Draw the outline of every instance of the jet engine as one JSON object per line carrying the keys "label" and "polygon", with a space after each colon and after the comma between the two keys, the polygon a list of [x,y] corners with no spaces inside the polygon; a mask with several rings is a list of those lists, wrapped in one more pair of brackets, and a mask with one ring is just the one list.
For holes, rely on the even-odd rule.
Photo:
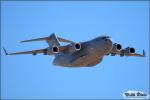
{"label": "jet engine", "polygon": [[120,52],[122,48],[121,44],[114,43],[113,46],[112,50],[111,51],[111,55],[114,56],[117,54],[120,54]]}
{"label": "jet engine", "polygon": [[59,52],[59,48],[57,46],[53,46],[52,49],[53,54],[54,53],[58,53]]}
{"label": "jet engine", "polygon": [[61,46],[57,47],[59,46],[48,47],[47,50],[43,53],[49,55],[56,54],[60,52],[67,51],[72,52],[79,51],[81,48],[81,44],[79,43],[73,43],[65,46]]}
{"label": "jet engine", "polygon": [[113,49],[118,50],[116,51],[120,51],[122,48],[121,44],[119,44],[115,43],[114,45],[113,43]]}
{"label": "jet engine", "polygon": [[124,50],[126,50],[126,53],[135,53],[135,49],[132,47],[128,47]]}
{"label": "jet engine", "polygon": [[59,53],[59,47],[58,46],[54,46],[52,47],[48,47],[44,54],[51,55],[55,53],[55,54],[58,53]]}
{"label": "jet engine", "polygon": [[79,43],[75,43],[74,46],[75,50],[77,50],[77,51],[81,49],[81,44]]}
{"label": "jet engine", "polygon": [[71,43],[73,44],[69,44],[68,47],[68,51],[71,52],[75,52],[81,50],[81,44],[79,43]]}

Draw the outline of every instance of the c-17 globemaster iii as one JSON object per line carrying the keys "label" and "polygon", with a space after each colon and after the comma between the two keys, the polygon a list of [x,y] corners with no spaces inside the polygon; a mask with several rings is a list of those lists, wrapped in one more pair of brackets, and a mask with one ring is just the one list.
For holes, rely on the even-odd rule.
{"label": "c-17 globemaster iii", "polygon": [[[8,55],[28,54],[30,54],[35,55],[41,53],[45,55],[54,55],[55,57],[54,61],[53,59],[53,64],[58,66],[73,67],[90,67],[94,66],[102,61],[103,57],[105,56],[112,55],[110,56],[120,55],[121,57],[126,56],[145,57],[145,52],[143,49],[143,54],[140,54],[136,53],[134,48],[133,47],[129,47],[122,49],[122,48],[121,44],[113,43],[110,37],[108,36],[100,36],[93,39],[85,42],[81,42],[77,43],[63,38],[58,37],[53,33],[48,37],[33,39],[29,40],[21,41],[21,43],[26,42],[41,41],[45,40],[48,44],[49,45],[47,48],[35,50],[22,52],[11,53],[7,53],[6,49],[4,47],[5,54]],[[67,45],[61,46],[60,43],[61,42],[69,43]]]}

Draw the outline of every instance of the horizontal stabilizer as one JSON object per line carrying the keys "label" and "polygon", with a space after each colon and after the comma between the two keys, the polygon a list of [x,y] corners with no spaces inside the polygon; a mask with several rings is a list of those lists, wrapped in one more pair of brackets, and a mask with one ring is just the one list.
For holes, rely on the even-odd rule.
{"label": "horizontal stabilizer", "polygon": [[33,39],[29,40],[21,41],[22,42],[20,43],[27,42],[40,41],[47,40],[49,38],[47,37],[43,37],[45,38],[41,38]]}
{"label": "horizontal stabilizer", "polygon": [[75,43],[73,41],[69,40],[63,38],[57,37],[60,42],[73,43]]}
{"label": "horizontal stabilizer", "polygon": [[[46,40],[44,41],[49,41],[53,39],[50,37],[42,37],[44,38],[40,38],[28,40],[21,41],[21,43],[28,42],[41,41]],[[62,38],[58,37],[57,38],[60,42],[73,43],[75,42]]]}

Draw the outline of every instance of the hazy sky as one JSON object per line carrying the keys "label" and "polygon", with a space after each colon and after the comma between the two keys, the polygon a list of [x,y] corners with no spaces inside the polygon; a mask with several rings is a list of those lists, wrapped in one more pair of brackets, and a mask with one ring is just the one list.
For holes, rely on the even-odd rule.
{"label": "hazy sky", "polygon": [[48,46],[46,42],[20,43],[18,42],[23,40],[42,37],[48,36],[54,32],[60,37],[61,37],[75,41],[75,42],[84,41],[94,38],[101,35],[108,35],[112,37],[114,43],[120,43],[124,48],[130,46],[135,48],[137,53],[141,53],[144,48],[146,53],[146,58],[132,57],[122,57],[116,56],[114,57],[110,56],[104,57],[103,61],[96,66],[89,68],[67,68],[55,66],[51,65],[54,58],[53,56],[46,56],[40,54],[36,56],[29,55],[9,56],[5,56],[3,50],[1,53],[1,90],[2,94],[1,95],[3,99],[14,99],[21,98],[28,99],[26,98],[35,99],[82,99],[102,99],[107,98],[122,99],[122,93],[131,90],[138,90],[147,93],[149,92],[149,22],[149,6],[148,1],[133,1],[135,2],[129,1],[120,2],[114,1],[110,2],[108,1],[104,2],[80,1],[61,1],[54,2],[42,1],[35,2],[35,1],[26,2],[10,1],[3,1],[1,5],[1,51],[3,46],[10,52],[23,51],[44,48]]}

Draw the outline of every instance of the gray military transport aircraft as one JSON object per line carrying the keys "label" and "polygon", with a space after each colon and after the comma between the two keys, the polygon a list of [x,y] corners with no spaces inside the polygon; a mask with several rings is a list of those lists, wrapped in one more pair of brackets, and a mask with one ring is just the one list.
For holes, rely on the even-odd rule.
{"label": "gray military transport aircraft", "polygon": [[[109,55],[113,56],[118,55],[122,56],[120,57],[127,56],[132,56],[141,57],[145,57],[145,52],[143,48],[143,54],[141,54],[135,53],[135,49],[133,47],[129,47],[122,49],[122,47],[120,44],[114,43],[112,41],[110,37],[108,36],[100,36],[88,41],[84,42],[77,43],[63,38],[58,37],[53,33],[48,37],[33,39],[29,40],[21,41],[21,43],[26,42],[41,41],[45,40],[48,44],[50,46],[46,47],[48,48],[35,50],[22,52],[11,53],[7,53],[6,49],[4,47],[4,51],[6,55],[11,55],[26,54],[30,54],[35,55],[39,53],[41,53],[45,55],[54,55],[55,57],[53,64],[58,66],[73,67],[90,67],[94,66],[102,61],[103,57]],[[59,42],[64,42],[69,44],[62,46],[61,46]]]}

